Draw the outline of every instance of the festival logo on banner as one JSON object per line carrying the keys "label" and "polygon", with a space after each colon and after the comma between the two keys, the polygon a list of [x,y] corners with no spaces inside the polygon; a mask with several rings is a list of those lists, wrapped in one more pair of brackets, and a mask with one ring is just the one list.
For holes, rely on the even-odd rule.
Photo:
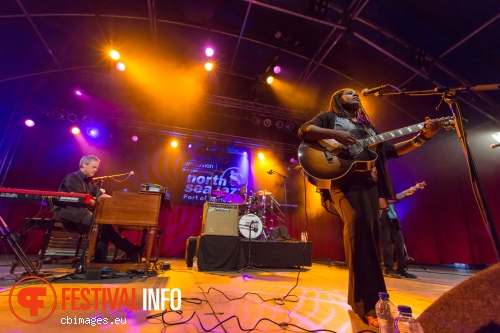
{"label": "festival logo on banner", "polygon": [[[248,173],[243,171],[237,166],[227,166],[223,169],[218,167],[218,163],[214,162],[192,161],[182,161],[182,174],[185,179],[182,199],[185,204],[192,205],[201,205],[210,198],[213,202],[216,199],[222,202],[239,202],[240,198],[239,194],[240,188],[248,183]],[[218,194],[214,196],[214,190]]]}

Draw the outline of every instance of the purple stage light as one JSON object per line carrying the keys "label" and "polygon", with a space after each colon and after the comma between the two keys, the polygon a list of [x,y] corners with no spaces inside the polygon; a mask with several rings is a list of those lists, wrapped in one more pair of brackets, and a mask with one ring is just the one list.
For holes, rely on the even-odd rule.
{"label": "purple stage light", "polygon": [[205,53],[207,57],[212,57],[214,55],[214,51],[213,48],[209,47],[208,46],[205,50]]}
{"label": "purple stage light", "polygon": [[25,122],[25,125],[28,127],[33,127],[35,124],[33,120],[29,119],[28,118]]}

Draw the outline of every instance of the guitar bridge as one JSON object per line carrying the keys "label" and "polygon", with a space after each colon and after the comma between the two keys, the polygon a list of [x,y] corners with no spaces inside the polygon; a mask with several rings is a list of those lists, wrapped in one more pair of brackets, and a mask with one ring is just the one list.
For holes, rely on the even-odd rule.
{"label": "guitar bridge", "polygon": [[323,152],[328,163],[328,164],[332,164],[333,162],[333,156],[329,150],[328,150],[327,146],[324,145],[322,146]]}

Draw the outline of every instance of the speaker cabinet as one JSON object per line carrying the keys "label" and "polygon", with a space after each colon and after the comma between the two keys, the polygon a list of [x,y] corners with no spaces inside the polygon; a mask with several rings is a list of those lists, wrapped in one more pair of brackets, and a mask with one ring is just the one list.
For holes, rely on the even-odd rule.
{"label": "speaker cabinet", "polygon": [[425,333],[487,333],[500,332],[500,284],[500,263],[496,263],[490,267],[477,273],[473,276],[459,284],[444,294],[426,309],[418,318],[418,320],[424,329]]}
{"label": "speaker cabinet", "polygon": [[202,235],[209,235],[232,236],[238,236],[238,205],[233,205],[217,203],[205,202],[203,211],[202,230]]}

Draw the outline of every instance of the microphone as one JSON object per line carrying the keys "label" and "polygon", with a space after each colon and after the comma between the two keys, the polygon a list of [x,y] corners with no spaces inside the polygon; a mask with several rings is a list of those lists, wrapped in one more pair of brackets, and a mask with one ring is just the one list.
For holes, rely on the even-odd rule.
{"label": "microphone", "polygon": [[370,94],[376,93],[380,91],[385,88],[390,86],[390,84],[385,84],[378,87],[372,88],[370,89],[366,88],[362,90],[362,95],[365,96],[369,95]]}
{"label": "microphone", "polygon": [[272,175],[273,174],[273,170],[272,169],[266,172],[269,173],[267,174]]}
{"label": "microphone", "polygon": [[491,143],[490,148],[493,148],[500,147],[500,143],[496,143],[498,144],[492,144]]}
{"label": "microphone", "polygon": [[127,173],[118,174],[107,176],[96,177],[92,177],[92,180],[99,180],[104,179],[117,177],[124,176],[129,176],[134,175],[134,171],[131,171]]}

